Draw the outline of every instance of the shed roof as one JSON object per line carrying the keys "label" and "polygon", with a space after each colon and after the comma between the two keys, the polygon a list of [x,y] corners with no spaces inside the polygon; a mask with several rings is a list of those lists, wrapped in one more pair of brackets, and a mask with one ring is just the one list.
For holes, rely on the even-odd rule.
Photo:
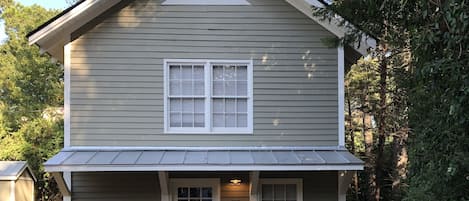
{"label": "shed roof", "polygon": [[255,149],[229,150],[205,150],[201,149],[195,150],[174,150],[64,150],[49,160],[44,164],[46,171],[51,172],[74,171],[78,172],[97,171],[292,171],[296,170],[301,171],[328,170],[363,170],[363,162],[345,150],[278,150],[272,149],[268,150],[264,149],[260,150]]}
{"label": "shed roof", "polygon": [[23,161],[0,161],[0,181],[3,180],[16,180],[21,176],[23,172],[27,170],[35,181],[36,181],[36,179],[32,171],[27,164],[27,162]]}

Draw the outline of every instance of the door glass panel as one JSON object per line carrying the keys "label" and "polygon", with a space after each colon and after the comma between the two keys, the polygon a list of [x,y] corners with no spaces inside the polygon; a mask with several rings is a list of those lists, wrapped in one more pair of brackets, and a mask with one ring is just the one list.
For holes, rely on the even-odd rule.
{"label": "door glass panel", "polygon": [[210,187],[179,187],[177,193],[177,201],[212,201],[213,195],[212,188]]}

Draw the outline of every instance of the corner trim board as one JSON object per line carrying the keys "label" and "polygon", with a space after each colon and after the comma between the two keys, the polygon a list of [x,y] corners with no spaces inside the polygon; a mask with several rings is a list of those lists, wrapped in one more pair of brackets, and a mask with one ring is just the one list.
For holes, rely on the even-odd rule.
{"label": "corner trim board", "polygon": [[338,145],[341,147],[345,147],[345,117],[344,113],[345,107],[345,102],[344,75],[344,70],[345,66],[344,61],[344,48],[345,47],[342,46],[338,47]]}
{"label": "corner trim board", "polygon": [[10,182],[10,199],[8,200],[13,201],[17,200],[16,199],[15,191],[16,185],[15,183],[17,182],[13,180],[11,181]]}
{"label": "corner trim board", "polygon": [[64,47],[64,148],[70,147],[70,115],[70,89],[71,85],[70,83],[71,75],[70,77],[71,71],[71,44],[69,41]]}

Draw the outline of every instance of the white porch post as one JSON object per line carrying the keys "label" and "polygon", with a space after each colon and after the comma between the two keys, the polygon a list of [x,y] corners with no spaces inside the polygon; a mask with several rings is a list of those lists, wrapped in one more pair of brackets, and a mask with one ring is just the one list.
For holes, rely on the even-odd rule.
{"label": "white porch post", "polygon": [[338,171],[338,201],[346,201],[346,194],[353,175],[355,171]]}
{"label": "white porch post", "polygon": [[249,177],[250,175],[250,201],[257,201],[258,197],[258,193],[259,179],[259,171],[251,171]]}
{"label": "white porch post", "polygon": [[170,201],[169,184],[169,179],[168,172],[164,171],[159,171],[158,174],[160,189],[161,197],[161,201]]}

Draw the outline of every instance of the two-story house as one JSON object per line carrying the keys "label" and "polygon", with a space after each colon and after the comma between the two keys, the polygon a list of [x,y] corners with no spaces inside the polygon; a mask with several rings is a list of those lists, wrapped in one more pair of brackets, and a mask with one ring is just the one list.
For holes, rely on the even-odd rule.
{"label": "two-story house", "polygon": [[317,0],[85,0],[78,3],[44,24],[28,35],[31,44],[35,44],[64,65],[65,89],[64,117],[65,125],[64,149],[44,164],[46,171],[53,173],[66,200],[83,201],[101,200],[192,201],[343,201],[352,171],[362,170],[364,164],[344,148],[344,71],[347,61],[354,59],[367,46],[330,48],[321,41],[325,38],[340,37],[344,34],[343,28],[336,26],[334,21],[322,21],[311,14],[311,6],[321,5]]}

